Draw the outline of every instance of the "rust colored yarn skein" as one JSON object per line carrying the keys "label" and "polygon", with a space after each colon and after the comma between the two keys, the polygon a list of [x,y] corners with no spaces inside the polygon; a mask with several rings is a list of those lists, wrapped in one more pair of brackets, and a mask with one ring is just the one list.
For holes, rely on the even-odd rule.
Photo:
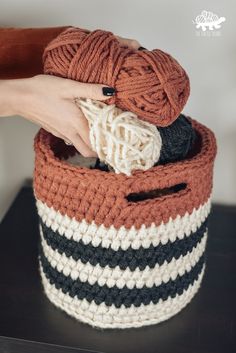
{"label": "rust colored yarn skein", "polygon": [[106,104],[114,104],[121,109],[135,113],[141,119],[160,127],[168,126],[178,117],[187,101],[190,93],[190,86],[189,79],[185,71],[175,59],[170,55],[158,49],[139,51],[124,47],[120,44],[118,40],[112,32],[98,29],[91,32],[83,29],[73,27],[67,29],[49,43],[45,50],[43,55],[44,73],[63,77],[83,82],[104,84],[115,88],[117,92],[115,96],[106,100]]}

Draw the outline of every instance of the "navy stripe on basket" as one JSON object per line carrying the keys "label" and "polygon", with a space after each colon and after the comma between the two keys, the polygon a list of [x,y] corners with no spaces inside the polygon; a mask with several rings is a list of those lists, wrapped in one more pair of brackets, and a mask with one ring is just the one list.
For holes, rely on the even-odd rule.
{"label": "navy stripe on basket", "polygon": [[97,305],[104,303],[108,306],[114,304],[116,308],[120,308],[123,303],[127,309],[129,307],[133,304],[136,308],[142,304],[147,305],[153,302],[155,305],[161,299],[166,301],[169,297],[174,298],[177,294],[182,295],[183,291],[188,289],[188,287],[196,281],[202,271],[205,260],[205,252],[200,258],[196,265],[188,272],[181,276],[179,274],[175,280],[171,280],[158,286],[154,285],[151,289],[146,286],[139,288],[128,289],[125,285],[121,290],[116,286],[110,288],[106,285],[100,286],[97,283],[92,285],[87,282],[82,282],[78,279],[74,281],[70,276],[66,276],[50,265],[50,264],[43,252],[41,244],[39,247],[39,260],[42,266],[43,271],[50,283],[55,285],[58,290],[61,289],[63,293],[67,294],[74,298],[75,296],[81,300],[85,299],[90,303],[94,300]]}
{"label": "navy stripe on basket", "polygon": [[184,256],[193,250],[202,239],[207,229],[207,219],[203,222],[196,232],[192,232],[189,236],[184,236],[183,239],[178,239],[173,242],[169,241],[165,244],[160,244],[155,247],[152,244],[148,249],[141,247],[138,249],[134,249],[130,246],[127,250],[120,249],[116,251],[110,248],[104,248],[101,246],[95,247],[91,244],[86,244],[81,240],[77,241],[69,239],[48,227],[43,223],[40,217],[40,223],[42,227],[43,236],[48,245],[54,250],[57,250],[60,254],[64,253],[67,257],[71,257],[76,261],[80,260],[84,264],[88,262],[95,267],[98,263],[102,267],[108,266],[111,268],[118,266],[123,270],[129,268],[132,272],[137,268],[143,270],[148,266],[153,269],[156,264],[163,265],[164,262],[170,263],[173,258],[178,259],[181,255]]}

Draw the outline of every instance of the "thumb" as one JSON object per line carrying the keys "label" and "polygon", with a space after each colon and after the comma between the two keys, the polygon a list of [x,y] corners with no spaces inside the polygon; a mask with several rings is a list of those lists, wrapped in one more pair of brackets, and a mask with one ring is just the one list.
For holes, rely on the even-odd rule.
{"label": "thumb", "polygon": [[108,99],[112,96],[114,96],[116,91],[113,87],[111,87],[101,84],[85,83],[72,80],[68,80],[68,87],[66,95],[67,94],[68,98],[77,98],[75,97],[88,98],[98,100],[104,100]]}

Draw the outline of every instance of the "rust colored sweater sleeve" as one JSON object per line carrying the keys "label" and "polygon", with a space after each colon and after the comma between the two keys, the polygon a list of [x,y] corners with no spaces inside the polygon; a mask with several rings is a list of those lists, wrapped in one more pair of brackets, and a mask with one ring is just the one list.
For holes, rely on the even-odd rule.
{"label": "rust colored sweater sleeve", "polygon": [[47,44],[61,32],[70,26],[64,26],[62,27],[40,28],[0,28],[0,79],[24,78],[33,76],[37,74],[43,73],[42,58],[43,51]]}

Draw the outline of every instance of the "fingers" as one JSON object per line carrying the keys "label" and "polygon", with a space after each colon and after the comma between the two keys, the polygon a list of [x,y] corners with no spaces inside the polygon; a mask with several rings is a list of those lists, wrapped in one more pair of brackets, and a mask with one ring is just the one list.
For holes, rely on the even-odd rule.
{"label": "fingers", "polygon": [[92,151],[89,147],[83,140],[79,134],[80,133],[75,133],[75,134],[71,140],[72,143],[77,150],[85,157],[97,157],[97,156],[96,152]]}
{"label": "fingers", "polygon": [[85,157],[97,157],[97,155],[95,151],[93,151],[91,143],[89,134],[90,134],[89,126],[88,122],[86,118],[80,109],[76,104],[71,111],[71,119],[67,120],[71,127],[72,128],[68,131],[67,135],[69,139],[76,149]]}
{"label": "fingers", "polygon": [[79,97],[84,98],[88,98],[98,100],[104,100],[108,99],[112,96],[115,95],[115,89],[112,87],[107,86],[100,84],[84,83],[72,80],[66,79],[67,81],[67,86],[65,90],[65,94],[67,98],[71,99]]}
{"label": "fingers", "polygon": [[[48,124],[44,123],[42,127],[46,130],[53,134],[55,136],[67,142],[71,142],[80,154],[85,157],[97,157],[97,155],[88,144],[84,141],[78,132],[74,132],[73,134],[70,134],[70,137],[66,136],[54,128],[50,127]],[[87,141],[89,141],[89,135],[86,140]],[[88,132],[85,134],[87,135],[90,133]]]}
{"label": "fingers", "polygon": [[91,151],[92,152],[93,152],[92,147],[90,140],[89,131],[90,133],[89,126],[88,122],[86,118],[82,112],[79,107],[77,107],[78,109],[77,118],[75,119],[79,121],[76,123],[77,127],[77,130],[79,127],[79,134],[83,141],[89,148]]}
{"label": "fingers", "polygon": [[115,37],[117,38],[121,45],[126,46],[132,49],[138,49],[141,45],[137,40],[133,39],[129,39],[118,36]]}

